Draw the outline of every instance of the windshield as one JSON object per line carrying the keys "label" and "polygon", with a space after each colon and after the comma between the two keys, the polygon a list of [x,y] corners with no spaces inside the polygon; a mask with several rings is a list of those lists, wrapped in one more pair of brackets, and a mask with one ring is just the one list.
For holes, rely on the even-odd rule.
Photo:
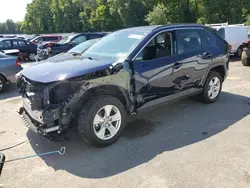
{"label": "windshield", "polygon": [[92,46],[87,50],[84,52],[83,56],[90,57],[99,60],[99,59],[106,60],[116,60],[122,57],[125,57],[129,55],[129,54],[133,49],[148,33],[147,31],[142,31],[127,29],[123,30],[117,31],[116,32],[109,34],[111,35],[106,36]]}
{"label": "windshield", "polygon": [[76,46],[67,52],[74,53],[82,53],[95,43],[99,40],[101,39],[91,39],[93,40],[89,40],[80,44]]}

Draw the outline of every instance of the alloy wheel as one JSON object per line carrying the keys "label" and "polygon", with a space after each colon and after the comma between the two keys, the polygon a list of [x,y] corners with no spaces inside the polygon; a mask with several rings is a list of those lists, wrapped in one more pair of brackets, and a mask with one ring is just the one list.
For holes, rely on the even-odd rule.
{"label": "alloy wheel", "polygon": [[119,130],[121,125],[121,121],[122,117],[120,112],[118,108],[113,105],[106,105],[100,109],[97,113],[94,118],[93,124],[94,132],[97,137],[102,140],[107,140],[112,138],[116,135]]}
{"label": "alloy wheel", "polygon": [[220,81],[218,77],[213,77],[209,83],[208,88],[208,97],[212,100],[216,98],[220,92],[220,89],[221,85]]}
{"label": "alloy wheel", "polygon": [[29,55],[29,59],[33,61],[36,60],[36,54],[32,53],[30,54]]}

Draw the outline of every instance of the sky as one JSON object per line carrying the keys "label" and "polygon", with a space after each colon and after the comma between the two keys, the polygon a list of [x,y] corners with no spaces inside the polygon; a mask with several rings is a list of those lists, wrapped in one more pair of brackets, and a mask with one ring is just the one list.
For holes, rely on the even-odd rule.
{"label": "sky", "polygon": [[32,0],[0,0],[0,22],[5,22],[7,18],[8,19],[12,19],[15,22],[24,20],[25,15],[26,11],[26,7],[28,3],[32,2]]}

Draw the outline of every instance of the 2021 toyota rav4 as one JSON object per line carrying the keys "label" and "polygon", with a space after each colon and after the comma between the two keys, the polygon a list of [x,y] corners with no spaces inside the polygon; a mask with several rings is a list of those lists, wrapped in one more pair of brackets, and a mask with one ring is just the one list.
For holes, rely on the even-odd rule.
{"label": "2021 toyota rav4", "polygon": [[65,132],[72,126],[76,126],[80,134],[88,142],[96,146],[104,146],[114,143],[121,134],[126,123],[127,115],[137,113],[140,109],[166,101],[197,95],[206,103],[212,103],[216,101],[220,94],[223,82],[228,74],[229,62],[229,44],[219,36],[215,30],[206,26],[193,24],[187,25],[150,26],[130,28],[117,31],[101,39],[82,54],[72,55],[64,59],[55,59],[40,63],[22,70],[17,76],[18,87],[22,94],[23,106],[19,112],[26,125],[36,132],[49,137]]}

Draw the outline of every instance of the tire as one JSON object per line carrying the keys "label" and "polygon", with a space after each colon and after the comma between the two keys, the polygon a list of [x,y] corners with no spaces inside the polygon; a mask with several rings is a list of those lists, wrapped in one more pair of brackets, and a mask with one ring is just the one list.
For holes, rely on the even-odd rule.
{"label": "tire", "polygon": [[29,53],[28,55],[28,59],[31,61],[35,61],[36,59],[36,54],[34,53]]}
{"label": "tire", "polygon": [[6,79],[2,76],[0,74],[0,93],[2,93],[6,88]]}
{"label": "tire", "polygon": [[[78,132],[85,142],[98,147],[102,147],[110,145],[116,142],[120,136],[126,124],[127,119],[127,115],[124,106],[118,99],[111,96],[107,96],[105,95],[92,99],[85,104],[84,105],[79,115],[78,122]],[[110,125],[111,117],[117,115],[114,117],[121,117],[120,120],[111,122],[114,124]],[[110,116],[105,119],[105,115],[106,109],[112,109],[110,112]],[[110,130],[113,130],[113,137]],[[94,121],[99,123],[94,124]]]}
{"label": "tire", "polygon": [[243,51],[241,57],[241,61],[244,66],[250,66],[250,57],[247,57],[247,55],[246,51]]}
{"label": "tire", "polygon": [[240,46],[237,51],[236,54],[238,57],[241,57],[243,50],[241,46]]}
{"label": "tire", "polygon": [[[213,71],[211,71],[208,76],[206,81],[204,85],[202,93],[200,95],[200,100],[205,103],[213,103],[218,99],[221,92],[222,86],[222,79],[221,75],[217,72]],[[213,90],[210,85],[212,81],[219,82],[219,86],[215,84],[214,87],[215,89]],[[214,93],[212,92],[211,94],[211,90],[215,92]]]}

